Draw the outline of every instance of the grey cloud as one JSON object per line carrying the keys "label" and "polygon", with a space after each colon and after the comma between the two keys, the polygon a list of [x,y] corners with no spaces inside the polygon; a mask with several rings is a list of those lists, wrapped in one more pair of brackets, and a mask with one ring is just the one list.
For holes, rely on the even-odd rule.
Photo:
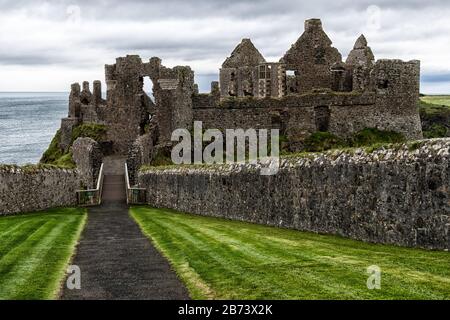
{"label": "grey cloud", "polygon": [[5,65],[22,65],[26,66],[35,65],[57,65],[63,63],[67,63],[68,61],[62,57],[57,55],[50,54],[44,53],[27,53],[23,52],[19,53],[11,53],[7,51],[0,51],[0,64]]}
{"label": "grey cloud", "polygon": [[439,73],[435,74],[422,74],[421,79],[424,82],[433,83],[446,82],[450,82],[450,73],[440,74],[442,73]]}
{"label": "grey cloud", "polygon": [[[114,19],[122,20],[133,19],[139,19],[146,20],[156,18],[169,18],[180,17],[186,19],[194,19],[207,16],[233,16],[239,18],[250,18],[283,15],[301,15],[306,12],[310,14],[320,14],[324,12],[329,12],[339,15],[350,9],[361,11],[372,5],[376,5],[383,8],[400,9],[421,9],[433,7],[437,8],[449,5],[447,0],[433,0],[429,1],[417,0],[362,0],[358,1],[348,0],[326,1],[322,0],[310,1],[286,0],[282,1],[276,0],[198,0],[194,1],[178,0],[154,0],[150,1],[138,0],[125,1],[119,0],[92,1],[88,0],[46,0],[29,1],[23,0],[2,0],[0,4],[1,10],[15,10],[29,7],[37,7],[47,3],[56,8],[63,8],[72,5],[79,5],[86,17],[103,20]],[[64,11],[59,10],[61,16],[65,16]]]}
{"label": "grey cloud", "polygon": [[[104,63],[111,63],[114,57],[127,54],[140,54],[144,60],[157,55],[164,60],[179,61],[184,64],[192,61],[194,70],[199,62],[207,60],[214,66],[196,73],[205,84],[216,76],[213,72],[219,68],[221,63],[243,37],[250,37],[264,56],[277,60],[303,32],[304,19],[315,17],[323,19],[325,29],[345,58],[359,34],[364,31],[366,20],[366,9],[373,4],[379,6],[382,11],[383,27],[382,34],[369,35],[368,40],[377,57],[390,58],[404,57],[419,58],[420,53],[429,58],[433,54],[420,47],[422,41],[435,38],[442,26],[434,25],[431,19],[423,28],[410,18],[413,12],[429,12],[432,18],[445,10],[450,11],[450,3],[446,0],[421,1],[417,0],[363,0],[359,1],[349,0],[324,1],[274,0],[198,0],[194,1],[178,0],[134,0],[130,1],[116,0],[93,1],[89,0],[39,0],[35,1],[17,0],[0,0],[0,14],[15,14],[20,11],[26,12],[30,17],[36,17],[46,23],[54,24],[56,28],[68,18],[67,8],[72,5],[79,5],[81,12],[81,28],[65,34],[63,39],[48,37],[48,51],[44,46],[36,50],[23,39],[18,38],[16,46],[10,50],[0,50],[0,65],[48,65],[70,67],[81,69]],[[426,72],[422,79],[428,82],[449,81],[447,75],[450,71],[450,63],[439,68],[435,66]],[[174,26],[181,25],[179,30],[164,30],[165,25]],[[405,22],[412,24],[413,30],[404,30]],[[5,39],[11,31],[3,29]],[[30,29],[29,33],[43,33],[38,30]],[[0,49],[4,45],[0,37]],[[82,27],[87,24],[88,29]]]}

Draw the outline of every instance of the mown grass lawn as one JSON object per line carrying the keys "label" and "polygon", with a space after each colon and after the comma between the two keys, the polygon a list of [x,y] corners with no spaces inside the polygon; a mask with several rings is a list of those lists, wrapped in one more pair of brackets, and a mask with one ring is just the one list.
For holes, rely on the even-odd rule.
{"label": "mown grass lawn", "polygon": [[[170,210],[155,209],[147,207],[135,207],[130,210],[131,214],[140,225],[144,232],[170,261],[175,270],[187,286],[193,299],[450,299],[450,252],[435,252],[371,244],[330,236],[319,235],[220,219],[177,213]],[[382,269],[381,290],[367,290],[367,266],[378,265]]]}
{"label": "mown grass lawn", "polygon": [[4,217],[0,217],[0,299],[56,299],[64,275],[87,216],[84,209],[62,208],[49,210],[44,212]]}

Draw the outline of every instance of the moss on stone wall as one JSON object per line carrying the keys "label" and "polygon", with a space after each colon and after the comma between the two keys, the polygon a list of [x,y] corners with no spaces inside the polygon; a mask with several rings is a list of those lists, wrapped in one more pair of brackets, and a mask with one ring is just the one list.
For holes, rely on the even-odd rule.
{"label": "moss on stone wall", "polygon": [[170,156],[160,151],[158,151],[155,156],[151,163],[152,166],[166,166],[171,165],[173,164]]}
{"label": "moss on stone wall", "polygon": [[407,141],[402,134],[392,131],[385,131],[374,128],[367,128],[354,134],[349,139],[342,139],[328,132],[316,132],[306,139],[304,143],[303,152],[319,152],[334,149],[356,148],[361,147],[371,148],[372,147],[378,147],[382,145],[400,143]]}
{"label": "moss on stone wall", "polygon": [[44,164],[51,165],[64,168],[75,168],[75,164],[72,159],[72,155],[71,152],[65,153],[61,149],[59,145],[61,137],[61,132],[62,131],[58,130],[51,142],[49,147],[44,153],[40,161],[40,164]]}
{"label": "moss on stone wall", "polygon": [[70,150],[70,148],[75,141],[76,140],[81,137],[87,137],[92,139],[98,142],[102,140],[106,136],[107,128],[105,125],[96,124],[90,123],[86,123],[78,126],[74,127],[72,133],[71,142],[68,153],[63,151],[60,146],[61,132],[62,131],[58,130],[51,142],[48,148],[44,153],[40,161],[41,164],[48,164],[64,168],[75,168],[76,166],[72,158],[72,153]]}
{"label": "moss on stone wall", "polygon": [[72,135],[72,144],[77,139],[81,137],[86,138],[90,138],[98,142],[100,142],[105,136],[107,131],[107,127],[105,125],[90,123],[85,123],[80,125],[73,128]]}
{"label": "moss on stone wall", "polygon": [[304,146],[302,151],[307,152],[319,152],[332,149],[347,147],[346,141],[328,132],[317,132],[308,137],[304,142]]}
{"label": "moss on stone wall", "polygon": [[351,147],[357,147],[368,146],[377,144],[382,143],[401,143],[406,141],[405,137],[400,133],[392,131],[384,131],[373,128],[368,128],[356,133],[350,138],[349,145]]}

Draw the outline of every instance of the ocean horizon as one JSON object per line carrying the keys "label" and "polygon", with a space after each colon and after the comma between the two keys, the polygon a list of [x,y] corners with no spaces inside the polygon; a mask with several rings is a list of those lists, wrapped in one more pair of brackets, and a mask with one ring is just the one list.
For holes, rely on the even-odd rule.
{"label": "ocean horizon", "polygon": [[[30,91],[22,92],[6,91],[0,93],[0,164],[12,164],[21,165],[38,163],[60,126],[61,119],[67,116],[68,110],[68,106],[69,92],[34,92]],[[447,95],[445,94],[432,94],[435,95]]]}
{"label": "ocean horizon", "polygon": [[0,164],[14,164],[21,165],[38,163],[42,155],[47,148],[59,127],[62,118],[67,116],[69,92],[0,92]]}

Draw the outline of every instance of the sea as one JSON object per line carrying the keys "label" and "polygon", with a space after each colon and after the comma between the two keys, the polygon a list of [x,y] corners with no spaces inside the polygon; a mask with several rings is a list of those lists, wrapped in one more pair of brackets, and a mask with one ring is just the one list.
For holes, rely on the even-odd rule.
{"label": "sea", "polygon": [[61,118],[66,117],[68,112],[68,101],[69,93],[65,92],[41,92],[37,93],[31,92],[0,92],[0,164],[14,164],[21,165],[38,163],[42,155],[49,145],[53,137],[60,126]]}

